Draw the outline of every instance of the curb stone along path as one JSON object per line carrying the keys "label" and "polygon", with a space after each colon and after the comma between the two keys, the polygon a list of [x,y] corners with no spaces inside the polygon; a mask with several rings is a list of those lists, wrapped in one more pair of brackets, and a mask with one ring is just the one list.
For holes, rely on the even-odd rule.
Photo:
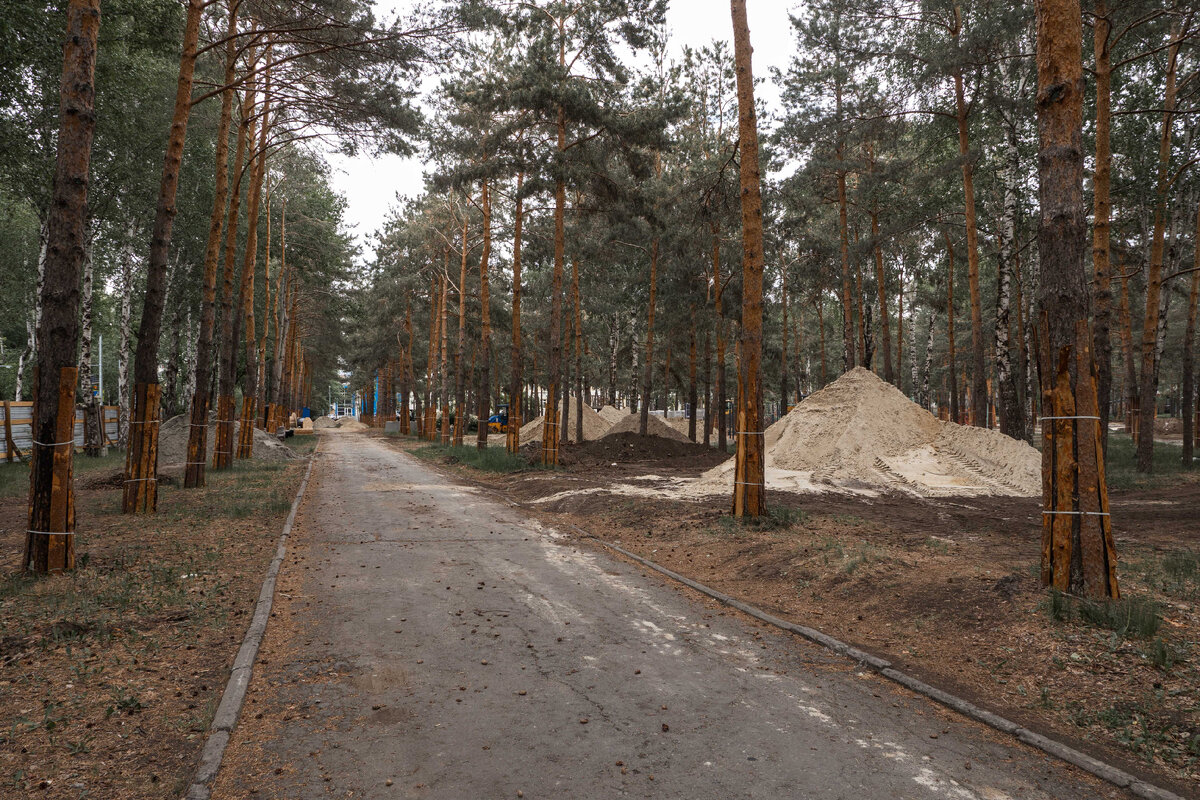
{"label": "curb stone along path", "polygon": [[[558,521],[559,525],[573,529],[580,535],[692,589],[775,627],[790,632],[867,666],[889,680],[987,726],[1011,736],[1028,745],[1087,772],[1144,800],[1186,800],[1179,795],[1139,779],[1135,776],[1057,741],[1031,731],[1004,717],[981,708],[959,697],[892,668],[891,662],[865,652],[818,630],[781,619],[717,590],[695,581],[597,536],[570,522]],[[504,496],[490,487],[460,476],[454,476],[490,494],[509,506],[526,511],[533,510]]]}
{"label": "curb stone along path", "polygon": [[252,676],[253,667],[270,617],[277,578],[285,555],[289,536],[311,475],[317,452],[309,456],[308,467],[300,485],[279,539],[275,555],[267,570],[253,616],[233,665],[230,677],[215,715],[192,783],[184,796],[184,800],[210,800],[211,786],[219,771],[227,744],[239,717]]}

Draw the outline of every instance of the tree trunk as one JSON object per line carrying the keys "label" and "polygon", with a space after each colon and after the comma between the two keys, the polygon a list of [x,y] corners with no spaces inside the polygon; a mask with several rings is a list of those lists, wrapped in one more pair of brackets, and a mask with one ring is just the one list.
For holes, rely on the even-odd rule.
{"label": "tree trunk", "polygon": [[232,87],[236,72],[237,44],[234,35],[237,29],[237,2],[230,2],[226,32],[224,83],[227,88],[221,94],[221,104],[215,147],[214,199],[205,251],[199,331],[195,369],[195,390],[192,398],[188,444],[184,481],[184,488],[198,488],[206,485],[205,472],[207,451],[208,415],[212,366],[212,345],[215,323],[216,283],[218,259],[228,196],[228,141],[235,93]]}
{"label": "tree trunk", "polygon": [[37,365],[34,378],[29,506],[23,566],[34,572],[61,572],[75,568],[73,460],[79,297],[80,274],[85,257],[90,154],[96,122],[94,81],[100,12],[100,0],[71,0],[68,6],[60,96],[59,128],[52,201],[47,222],[46,276],[40,292],[42,312],[37,331]]}
{"label": "tree trunk", "polygon": [[717,392],[717,403],[716,416],[714,421],[717,426],[718,440],[718,448],[723,453],[727,452],[727,439],[725,422],[727,398],[726,391],[726,353],[725,326],[723,306],[723,292],[724,282],[721,275],[720,264],[720,245],[717,224],[712,222],[712,259],[715,290],[714,297],[714,305],[716,312],[717,366],[716,370]]}
{"label": "tree trunk", "polygon": [[896,374],[893,369],[889,312],[887,304],[886,281],[881,241],[880,228],[877,207],[871,206],[871,219],[875,270],[880,318],[880,337],[882,344],[882,349],[884,380],[888,383],[892,384],[896,382]]}
{"label": "tree trunk", "polygon": [[1038,127],[1040,136],[1039,179],[1041,282],[1039,297],[1041,325],[1040,369],[1043,398],[1043,535],[1041,569],[1042,585],[1087,597],[1114,598],[1119,596],[1098,416],[1095,365],[1092,359],[1084,265],[1087,244],[1083,183],[1082,129],[1084,84],[1082,69],[1082,20],[1079,0],[1037,0]]}
{"label": "tree trunk", "polygon": [[254,171],[247,198],[248,223],[243,261],[240,293],[242,305],[238,312],[245,325],[245,371],[243,387],[243,401],[236,458],[248,459],[253,457],[253,433],[256,426],[256,404],[258,392],[258,356],[255,326],[255,279],[258,245],[257,238],[261,207],[262,190],[265,178],[268,155],[266,145],[271,122],[270,116],[272,101],[270,69],[265,72],[264,98]]}
{"label": "tree trunk", "polygon": [[[442,279],[440,307],[441,311],[441,319],[440,330],[441,334],[439,372],[440,376],[440,396],[441,416],[440,443],[444,446],[448,446],[452,443],[451,430],[450,401],[448,353],[449,343],[449,308],[448,301],[449,283],[448,272],[444,270]],[[448,259],[448,249],[445,253]],[[443,268],[448,268],[448,262]]]}
{"label": "tree trunk", "polygon": [[222,272],[221,315],[217,408],[212,466],[215,471],[232,467],[234,422],[235,338],[236,322],[233,310],[233,293],[234,265],[241,197],[241,189],[247,150],[254,133],[251,116],[254,105],[254,92],[252,79],[247,81],[241,107],[228,212],[225,225]]}
{"label": "tree trunk", "polygon": [[79,380],[78,389],[78,401],[88,405],[92,400],[92,360],[94,268],[92,254],[92,227],[90,219],[85,221],[84,250],[82,266],[82,287],[80,303],[80,351],[78,363]]}
{"label": "tree trunk", "polygon": [[488,428],[488,419],[490,415],[491,351],[491,336],[489,282],[489,263],[492,241],[492,212],[489,180],[483,179],[481,194],[483,237],[480,272],[481,332],[479,357],[481,363],[478,398],[478,417],[477,448],[482,449],[487,448]]}
{"label": "tree trunk", "polygon": [[1012,284],[1016,254],[1015,237],[1015,224],[1018,204],[1017,185],[1020,178],[1020,163],[1015,129],[1009,129],[1006,149],[1007,167],[1005,177],[1003,209],[1000,223],[999,238],[998,290],[995,330],[995,356],[1000,430],[1012,438],[1023,438],[1025,429],[1023,408],[1017,390],[1017,385],[1012,368],[1010,345],[1011,316],[1010,311]]}
{"label": "tree trunk", "polygon": [[19,358],[15,374],[14,400],[18,402],[22,401],[25,369],[28,364],[36,359],[37,347],[37,335],[41,319],[47,250],[48,222],[43,218],[39,228],[39,252],[37,264],[37,277],[32,310],[30,316],[26,318],[27,343]]}
{"label": "tree trunk", "polygon": [[787,273],[787,269],[781,256],[781,349],[780,372],[780,416],[786,413],[789,393],[788,359],[789,347]]}
{"label": "tree trunk", "polygon": [[828,372],[825,328],[823,318],[823,298],[819,295],[816,302],[816,307],[818,318],[818,325],[820,336],[821,378],[821,388],[825,386],[828,380]]}
{"label": "tree trunk", "polygon": [[121,294],[119,340],[118,351],[118,442],[123,449],[128,447],[129,422],[131,403],[129,380],[130,345],[132,338],[132,298],[134,290],[134,270],[133,231],[131,226],[128,240],[123,248],[120,269],[119,290]]}
{"label": "tree trunk", "polygon": [[954,325],[955,317],[954,294],[954,251],[950,237],[947,232],[943,232],[948,254],[947,290],[948,342],[948,368],[950,392],[949,403],[949,410],[951,421],[957,423],[961,423],[959,406]]}
{"label": "tree trunk", "polygon": [[520,443],[519,430],[523,423],[523,374],[521,316],[521,302],[522,296],[521,269],[523,211],[523,199],[521,194],[524,177],[524,172],[518,173],[516,187],[516,199],[514,215],[513,250],[512,340],[511,377],[509,400],[508,429],[506,440],[506,448],[509,453],[515,454],[519,451]]}
{"label": "tree trunk", "polygon": [[465,327],[465,307],[468,249],[467,243],[469,198],[465,206],[461,236],[460,280],[458,287],[458,337],[455,361],[455,381],[453,446],[462,446],[465,426],[466,392],[465,359],[466,332]]}
{"label": "tree trunk", "polygon": [[[1184,468],[1191,470],[1194,466],[1194,448],[1196,411],[1194,354],[1198,309],[1200,302],[1200,246],[1194,246],[1194,250],[1182,359],[1181,401],[1182,431],[1182,463]],[[1197,213],[1195,242],[1200,243],[1200,207]]]}
{"label": "tree trunk", "polygon": [[656,308],[657,274],[659,251],[659,241],[656,236],[651,242],[650,257],[649,290],[649,297],[647,309],[647,325],[645,343],[645,361],[643,367],[642,385],[641,389],[642,399],[639,421],[639,432],[642,436],[647,434],[649,412],[651,403],[654,332],[654,321]]}
{"label": "tree trunk", "polygon": [[165,156],[147,267],[147,278],[134,367],[135,392],[131,423],[144,429],[131,436],[127,459],[122,509],[125,513],[156,512],[157,489],[156,464],[158,429],[158,406],[139,405],[139,399],[156,400],[159,394],[157,387],[152,391],[137,388],[158,383],[158,349],[164,301],[168,253],[173,222],[177,211],[175,201],[187,127],[191,108],[191,96],[201,17],[205,4],[204,0],[189,0],[188,5],[172,122]]}
{"label": "tree trunk", "polygon": [[1142,337],[1142,360],[1139,381],[1139,435],[1137,445],[1137,471],[1148,473],[1152,471],[1158,376],[1157,356],[1164,255],[1164,242],[1168,194],[1171,182],[1170,167],[1172,124],[1176,98],[1176,66],[1182,35],[1182,27],[1177,23],[1173,26],[1168,54],[1159,155],[1155,212],[1150,256],[1147,271],[1146,300]]}
{"label": "tree trunk", "polygon": [[[898,300],[897,333],[896,339],[897,347],[895,363],[895,386],[904,392],[903,380],[904,372],[904,336],[905,332],[904,315],[904,295],[905,273],[903,260],[901,262],[898,289]],[[914,394],[917,388],[913,386]]]}
{"label": "tree trunk", "polygon": [[689,316],[689,377],[688,400],[688,436],[691,441],[697,442],[697,403],[698,399],[697,380],[697,341],[695,321],[695,311],[693,307]]}
{"label": "tree trunk", "polygon": [[[542,462],[544,466],[557,466],[560,434],[557,424],[559,380],[562,356],[562,290],[565,256],[565,218],[566,190],[564,177],[560,174],[556,177],[554,223],[554,259],[551,284],[551,308],[548,349],[549,353],[547,401],[543,420],[548,423],[543,425]],[[566,149],[566,122],[565,107],[559,105],[557,121],[557,147],[560,158]],[[560,66],[565,62],[565,51],[560,48]]]}
{"label": "tree trunk", "polygon": [[745,0],[731,0],[734,35],[735,65],[739,104],[740,175],[743,255],[743,299],[739,356],[737,435],[732,511],[734,517],[757,517],[767,513],[764,472],[764,440],[762,420],[762,383],[760,369],[762,351],[763,227],[757,127],[751,57],[752,50],[747,20]]}
{"label": "tree trunk", "polygon": [[1111,220],[1111,64],[1110,41],[1112,28],[1108,13],[1106,0],[1096,0],[1094,12],[1094,66],[1096,78],[1095,163],[1093,178],[1093,263],[1094,271],[1093,294],[1093,347],[1097,365],[1099,414],[1103,449],[1107,453],[1108,433],[1112,391],[1112,347],[1110,330],[1112,313],[1110,240]]}
{"label": "tree trunk", "polygon": [[582,444],[584,440],[582,407],[583,409],[583,344],[580,281],[578,259],[573,259],[572,291],[574,300],[575,371],[576,437],[576,442]]}

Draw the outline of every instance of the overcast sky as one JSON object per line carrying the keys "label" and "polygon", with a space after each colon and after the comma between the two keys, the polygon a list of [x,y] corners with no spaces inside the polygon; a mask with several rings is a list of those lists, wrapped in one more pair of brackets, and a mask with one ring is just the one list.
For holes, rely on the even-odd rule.
{"label": "overcast sky", "polygon": [[[347,221],[366,251],[372,233],[379,229],[397,195],[416,196],[423,187],[423,164],[416,158],[407,159],[391,156],[375,159],[364,156],[350,159],[331,153],[327,157],[333,169],[333,186],[348,199]],[[798,0],[747,0],[748,14],[754,54],[753,69],[756,77],[769,78],[769,67],[785,67],[793,45],[787,11],[797,8]],[[733,42],[729,0],[669,0],[667,18],[673,51],[678,53],[684,45],[699,47],[715,39]],[[391,16],[409,6],[408,0],[375,0],[379,16]],[[769,82],[760,88],[760,95],[770,107],[777,104],[777,92]]]}

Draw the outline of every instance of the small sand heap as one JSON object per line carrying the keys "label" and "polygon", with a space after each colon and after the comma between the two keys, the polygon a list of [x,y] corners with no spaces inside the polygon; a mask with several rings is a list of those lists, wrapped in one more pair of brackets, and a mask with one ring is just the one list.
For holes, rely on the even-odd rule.
{"label": "small sand heap", "polygon": [[618,409],[611,405],[606,404],[598,410],[598,414],[611,425],[614,425],[621,421],[623,418],[631,415],[628,409]]}
{"label": "small sand heap", "polygon": [[[582,416],[584,441],[591,441],[599,438],[605,434],[611,427],[609,423],[589,406],[584,403]],[[543,438],[545,417],[542,415],[520,427],[520,442],[522,446],[534,442],[541,442]],[[570,442],[576,442],[576,432],[578,415],[575,400],[571,399],[568,410],[568,426],[564,437],[560,431],[560,438]],[[561,424],[561,405],[557,421]]]}
{"label": "small sand heap", "polygon": [[315,430],[319,430],[336,427],[338,421],[328,416],[320,416],[313,421],[313,427]]}
{"label": "small sand heap", "polygon": [[360,421],[356,418],[351,416],[344,416],[337,421],[335,427],[341,430],[348,431],[359,431],[368,429],[368,426]]}
{"label": "small sand heap", "polygon": [[[663,418],[652,414],[648,416],[647,435],[656,436],[680,442],[691,442],[686,434],[679,431],[666,422]],[[605,436],[623,433],[639,433],[640,425],[640,414],[624,414],[622,420],[614,425],[604,434]]]}
{"label": "small sand heap", "polygon": [[[160,469],[170,467],[184,467],[187,461],[187,449],[190,426],[190,414],[181,414],[164,421],[160,427],[158,447],[158,464]],[[255,429],[253,441],[253,459],[263,461],[286,461],[300,457],[295,452],[276,437],[260,429]],[[206,446],[206,460],[211,463],[216,438],[215,415],[210,414]],[[240,424],[236,423],[234,427],[234,444],[235,448]]]}
{"label": "small sand heap", "polygon": [[[940,421],[869,370],[859,367],[805,400],[765,431],[767,481],[768,489],[868,491],[895,491],[922,496],[975,495],[1035,496],[1041,492],[1041,456],[1034,448],[997,431]],[[734,458],[701,476],[700,487],[731,489]]]}

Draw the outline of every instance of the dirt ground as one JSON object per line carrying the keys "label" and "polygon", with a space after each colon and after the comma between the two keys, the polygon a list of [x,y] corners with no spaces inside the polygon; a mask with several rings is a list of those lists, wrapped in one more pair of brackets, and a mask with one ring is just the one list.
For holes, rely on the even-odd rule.
{"label": "dirt ground", "polygon": [[[24,466],[0,464],[6,475],[0,494],[0,796],[81,797],[134,799],[179,798],[191,780],[215,710],[306,462],[238,464],[230,473],[209,473],[206,489],[183,491],[176,476],[161,484],[156,516],[124,516],[120,511],[121,458],[118,453],[97,464],[77,456],[77,570],[69,575],[34,578],[20,572],[26,510]],[[299,448],[312,449],[311,436]]]}
{"label": "dirt ground", "polygon": [[[441,467],[465,480],[488,487],[551,523],[568,523],[779,616],[814,627],[892,661],[900,669],[1187,796],[1200,794],[1200,541],[1200,475],[1185,476],[1168,487],[1111,493],[1123,596],[1155,605],[1162,622],[1155,632],[1120,631],[1084,620],[1088,615],[1069,600],[1056,602],[1039,585],[1041,499],[976,497],[929,500],[895,496],[868,498],[834,494],[771,494],[772,518],[760,527],[734,522],[725,497],[678,501],[604,492],[604,487],[652,474],[646,485],[669,487],[672,479],[694,478],[723,457],[696,444],[629,441],[602,441],[563,448],[563,469],[497,474],[445,462]],[[416,448],[421,442],[393,438],[395,447]]]}

